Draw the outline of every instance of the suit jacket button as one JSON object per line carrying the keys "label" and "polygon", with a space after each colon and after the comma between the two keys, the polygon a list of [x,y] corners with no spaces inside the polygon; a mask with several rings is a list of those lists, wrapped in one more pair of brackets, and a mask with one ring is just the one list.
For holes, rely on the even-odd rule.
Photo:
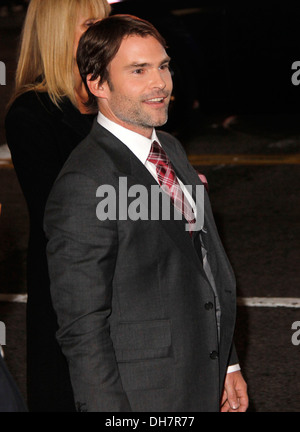
{"label": "suit jacket button", "polygon": [[214,308],[212,307],[214,307],[212,302],[208,302],[206,303],[205,304],[205,308],[206,310],[210,310]]}
{"label": "suit jacket button", "polygon": [[218,355],[219,356],[217,351],[212,351],[210,354],[210,358],[213,360],[218,359]]}

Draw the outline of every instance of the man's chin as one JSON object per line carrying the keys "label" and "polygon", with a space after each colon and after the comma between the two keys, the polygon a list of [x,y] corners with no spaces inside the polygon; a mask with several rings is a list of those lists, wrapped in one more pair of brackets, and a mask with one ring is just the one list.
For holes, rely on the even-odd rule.
{"label": "man's chin", "polygon": [[162,118],[157,120],[158,121],[153,122],[153,125],[152,126],[156,128],[159,127],[160,127],[166,124],[168,120],[168,115],[166,115]]}

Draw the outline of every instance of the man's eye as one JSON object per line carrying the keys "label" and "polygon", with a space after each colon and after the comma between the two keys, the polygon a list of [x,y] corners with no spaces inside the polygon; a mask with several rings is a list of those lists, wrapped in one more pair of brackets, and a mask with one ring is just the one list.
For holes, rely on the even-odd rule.
{"label": "man's eye", "polygon": [[161,66],[160,69],[163,70],[169,70],[170,68],[169,64],[165,64]]}
{"label": "man's eye", "polygon": [[140,69],[136,69],[132,72],[135,74],[139,74],[138,75],[143,73],[144,71],[144,69],[138,68]]}

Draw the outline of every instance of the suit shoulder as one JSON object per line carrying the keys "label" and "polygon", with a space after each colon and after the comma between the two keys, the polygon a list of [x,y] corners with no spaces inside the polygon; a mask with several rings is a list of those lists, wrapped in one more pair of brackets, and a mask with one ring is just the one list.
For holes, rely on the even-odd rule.
{"label": "suit shoulder", "polygon": [[89,135],[79,143],[71,153],[66,162],[61,172],[61,175],[72,172],[75,173],[75,172],[83,174],[89,177],[98,176],[100,170],[107,166],[108,162],[106,154],[101,148],[101,147],[94,142]]}
{"label": "suit shoulder", "polygon": [[170,150],[186,156],[186,152],[183,146],[179,140],[174,136],[167,132],[163,131],[157,131],[157,135],[159,139],[163,146]]}
{"label": "suit shoulder", "polygon": [[158,138],[164,142],[167,142],[173,145],[175,145],[181,148],[183,148],[183,147],[180,141],[173,135],[167,132],[163,131],[157,131],[157,134]]}
{"label": "suit shoulder", "polygon": [[177,138],[168,132],[159,130],[157,130],[157,135],[159,139],[167,140],[168,141],[179,142]]}

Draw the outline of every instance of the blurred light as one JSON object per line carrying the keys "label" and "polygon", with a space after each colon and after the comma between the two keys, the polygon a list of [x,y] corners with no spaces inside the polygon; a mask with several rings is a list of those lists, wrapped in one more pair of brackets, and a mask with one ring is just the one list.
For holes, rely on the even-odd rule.
{"label": "blurred light", "polygon": [[108,0],[109,5],[110,4],[122,2],[124,0]]}

